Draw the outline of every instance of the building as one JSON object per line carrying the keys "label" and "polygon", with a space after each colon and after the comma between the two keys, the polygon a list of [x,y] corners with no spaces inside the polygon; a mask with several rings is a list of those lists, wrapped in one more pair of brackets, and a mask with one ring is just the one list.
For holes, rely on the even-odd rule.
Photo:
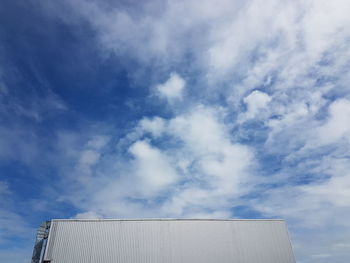
{"label": "building", "polygon": [[34,249],[32,263],[112,263],[259,263],[295,263],[294,257],[285,221],[281,220],[227,220],[193,219],[146,219],[116,220],[112,219],[100,220],[60,220],[45,221],[38,230],[37,241]]}

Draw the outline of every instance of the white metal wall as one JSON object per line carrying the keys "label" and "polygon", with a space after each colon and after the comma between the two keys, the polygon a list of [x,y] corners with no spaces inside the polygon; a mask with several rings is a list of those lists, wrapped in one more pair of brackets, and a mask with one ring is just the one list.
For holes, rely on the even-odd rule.
{"label": "white metal wall", "polygon": [[283,220],[53,220],[46,251],[45,260],[50,260],[54,263],[180,263],[291,263],[295,262],[285,223]]}

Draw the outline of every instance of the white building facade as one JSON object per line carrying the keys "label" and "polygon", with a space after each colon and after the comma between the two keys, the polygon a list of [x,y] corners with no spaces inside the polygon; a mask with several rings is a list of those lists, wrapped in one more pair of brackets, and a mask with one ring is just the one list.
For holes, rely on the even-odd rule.
{"label": "white building facade", "polygon": [[[218,220],[196,219],[161,219],[107,220],[53,220],[46,225],[46,238],[40,248],[40,252],[34,250],[32,263],[38,263],[119,263],[295,263],[293,252],[285,221],[281,220]],[[40,257],[33,258],[40,253]]]}

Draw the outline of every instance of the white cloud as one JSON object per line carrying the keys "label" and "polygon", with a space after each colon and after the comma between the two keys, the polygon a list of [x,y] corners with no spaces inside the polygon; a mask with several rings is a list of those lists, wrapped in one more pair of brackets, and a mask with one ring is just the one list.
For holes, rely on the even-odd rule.
{"label": "white cloud", "polygon": [[313,258],[328,258],[332,256],[329,254],[314,254],[310,256]]}
{"label": "white cloud", "polygon": [[[91,187],[74,193],[70,196],[81,210],[89,210],[103,216],[126,217],[138,217],[142,216],[157,217],[161,216],[180,217],[186,217],[213,216],[226,217],[230,215],[231,201],[248,192],[255,180],[251,173],[254,168],[254,154],[249,147],[236,143],[231,142],[228,127],[224,122],[225,113],[221,109],[210,108],[200,105],[184,113],[167,120],[156,117],[152,119],[141,119],[136,126],[134,135],[129,138],[131,144],[128,149],[131,158],[127,159],[121,156],[108,158],[107,166],[99,167],[99,160],[95,159],[93,174],[100,174],[103,167],[103,180],[93,175],[89,178]],[[158,147],[153,143],[153,139],[177,142],[173,147],[164,147],[161,143]],[[79,196],[90,195],[88,204],[85,199]],[[146,135],[148,140],[143,139]],[[162,201],[157,201],[160,197]]]}
{"label": "white cloud", "polygon": [[71,154],[73,156],[78,158],[75,168],[77,172],[76,179],[81,181],[86,182],[92,178],[90,178],[94,168],[99,161],[103,152],[104,148],[110,140],[110,136],[102,135],[94,135],[89,139],[81,149]]}
{"label": "white cloud", "polygon": [[263,92],[256,90],[255,90],[243,99],[243,100],[247,106],[247,110],[243,117],[246,119],[250,119],[256,117],[256,115],[266,108],[268,104],[271,100],[271,97],[267,94]]}
{"label": "white cloud", "polygon": [[337,249],[338,248],[346,248],[344,249],[350,248],[350,243],[337,243],[332,246]]}
{"label": "white cloud", "polygon": [[220,118],[220,111],[216,111],[215,109],[207,108],[201,105],[193,107],[195,108],[187,114],[180,115],[170,120],[169,125],[169,132],[175,135],[185,141],[185,143],[191,147],[191,151],[204,154],[212,152],[217,152],[221,150],[221,146],[229,140],[225,126],[221,124],[218,118]]}
{"label": "white cloud", "polygon": [[331,204],[336,207],[350,207],[350,171],[349,173],[350,166],[347,159],[338,158],[336,159],[331,159],[327,160],[328,164],[324,172],[331,176],[329,179],[324,182],[317,183],[317,182],[304,186],[299,187],[301,190],[309,195],[314,197],[319,203],[326,202]]}
{"label": "white cloud", "polygon": [[165,120],[159,117],[155,117],[153,118],[144,118],[139,122],[139,126],[143,133],[144,132],[148,132],[152,134],[152,136],[157,137],[158,137],[164,132],[165,128]]}
{"label": "white cloud", "polygon": [[174,73],[171,73],[169,78],[165,83],[157,85],[155,88],[158,93],[161,97],[165,97],[168,101],[171,101],[175,99],[181,99],[183,95],[183,91],[185,87],[186,84],[184,80],[178,74],[173,72]]}
{"label": "white cloud", "polygon": [[[349,198],[348,183],[350,179],[348,158],[343,159],[322,157],[322,159],[316,160],[314,171],[310,170],[303,170],[312,173],[328,175],[322,179],[318,176],[314,180],[307,184],[293,184],[290,179],[289,185],[281,187],[265,190],[263,199],[257,199],[253,206],[258,210],[263,212],[267,216],[276,216],[288,219],[292,233],[292,238],[298,257],[304,260],[301,262],[314,262],[313,255],[324,254],[330,254],[336,262],[341,262],[348,258],[349,254],[346,249],[339,247],[339,251],[334,251],[337,243],[346,242],[350,233],[348,230],[350,225],[347,219],[350,215],[349,210],[350,205]],[[284,171],[290,175],[297,176],[292,169]],[[299,170],[295,166],[294,169]],[[338,229],[342,229],[341,233]]]}
{"label": "white cloud", "polygon": [[350,142],[350,101],[345,99],[341,99],[332,103],[329,107],[329,117],[326,123],[319,128],[319,144],[327,144],[335,142],[340,139],[343,138]]}
{"label": "white cloud", "polygon": [[76,219],[101,219],[102,217],[96,213],[92,211],[88,211],[88,212],[79,213],[74,216],[73,218]]}
{"label": "white cloud", "polygon": [[242,185],[246,179],[246,175],[245,170],[250,166],[253,159],[253,154],[248,147],[239,144],[231,143],[228,128],[223,122],[223,113],[210,108],[199,106],[189,113],[183,116],[179,116],[173,119],[169,123],[169,133],[181,139],[185,144],[185,151],[192,155],[187,160],[194,158],[199,171],[206,180],[210,181],[212,185],[217,191],[221,191],[226,194],[233,194],[241,189]]}
{"label": "white cloud", "polygon": [[91,150],[86,150],[82,152],[81,155],[79,162],[80,165],[83,166],[87,166],[87,167],[91,166],[95,164],[99,158],[99,153],[96,152]]}
{"label": "white cloud", "polygon": [[168,186],[176,182],[177,178],[176,170],[172,167],[168,157],[167,157],[159,150],[153,147],[145,141],[136,141],[129,149],[130,153],[135,157],[134,161],[132,162],[132,166],[135,167],[135,175],[140,182],[143,189],[139,189],[147,196],[152,196],[156,194],[161,190],[165,190]]}
{"label": "white cloud", "polygon": [[88,141],[87,146],[87,147],[98,150],[105,146],[110,140],[110,137],[105,135],[98,135],[92,138],[92,139]]}

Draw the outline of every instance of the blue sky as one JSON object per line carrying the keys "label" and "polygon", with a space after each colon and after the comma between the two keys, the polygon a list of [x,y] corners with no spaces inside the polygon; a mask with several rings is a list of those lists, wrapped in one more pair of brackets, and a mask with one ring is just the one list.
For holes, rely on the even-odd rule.
{"label": "blue sky", "polygon": [[17,1],[3,0],[0,4],[0,262],[30,262],[36,229],[42,221],[54,218],[138,218],[149,217],[194,218],[282,218],[287,220],[294,249],[298,262],[348,262],[350,258],[350,108],[350,16],[350,2],[345,0],[325,1],[224,0],[184,1],[97,1],[93,0],[61,1]]}

